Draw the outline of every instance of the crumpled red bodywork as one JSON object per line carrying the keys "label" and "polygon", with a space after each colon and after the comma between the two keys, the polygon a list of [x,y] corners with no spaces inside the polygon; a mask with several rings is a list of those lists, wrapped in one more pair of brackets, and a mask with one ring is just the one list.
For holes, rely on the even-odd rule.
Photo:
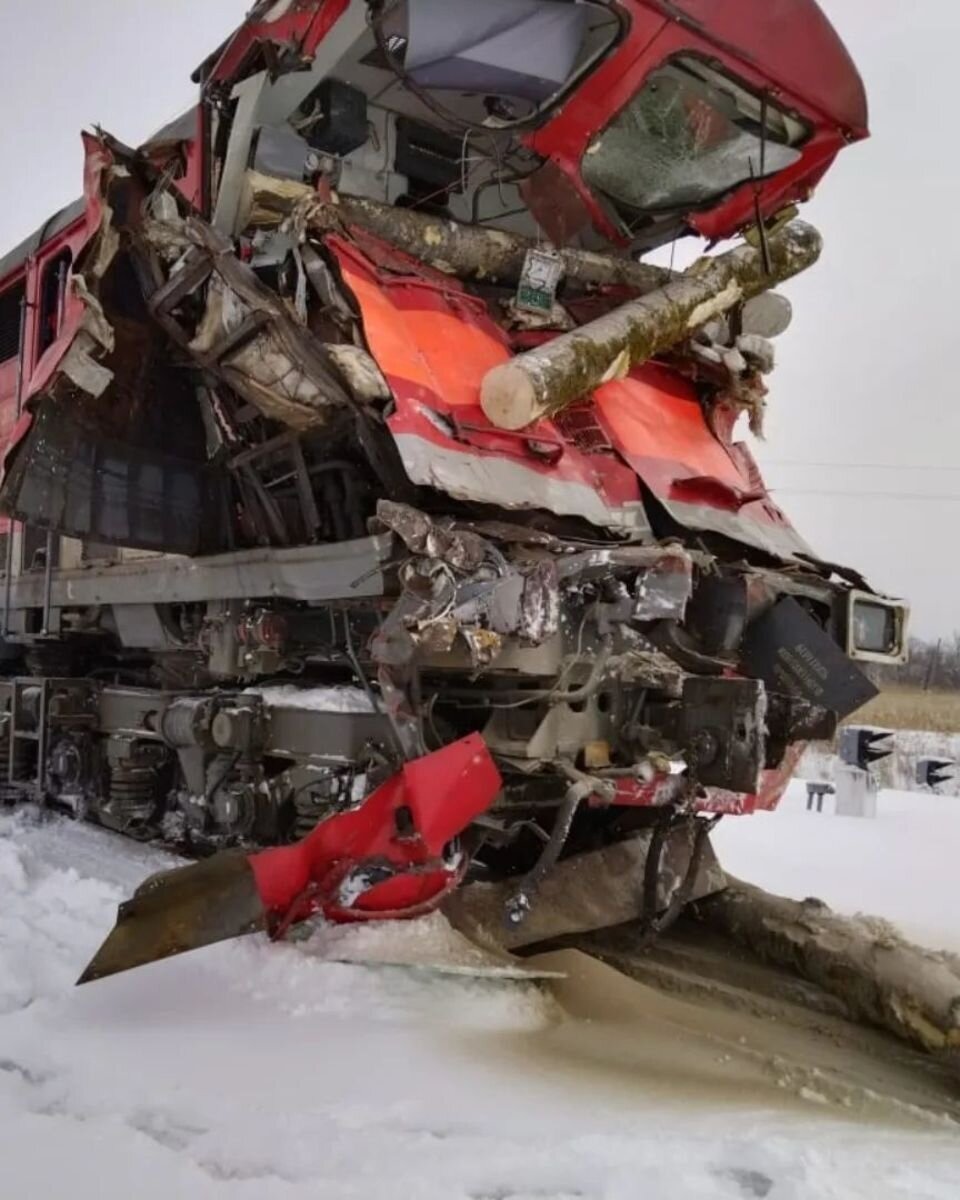
{"label": "crumpled red bodywork", "polygon": [[435,486],[466,499],[512,507],[544,507],[629,532],[645,520],[642,504],[644,487],[684,526],[720,533],[785,559],[811,551],[767,494],[747,448],[730,440],[730,423],[709,425],[691,382],[654,362],[634,369],[626,379],[604,384],[595,394],[557,420],[543,420],[515,434],[498,429],[487,420],[478,400],[484,373],[511,356],[510,337],[490,318],[485,305],[456,281],[391,252],[385,258],[371,238],[364,240],[364,252],[342,238],[329,238],[345,281],[358,301],[369,347],[390,385],[397,405],[389,424],[408,472],[416,483]]}
{"label": "crumpled red bodywork", "polygon": [[[869,134],[866,96],[859,73],[838,35],[815,0],[621,0],[614,7],[625,16],[626,33],[604,62],[535,129],[524,136],[525,143],[566,174],[597,229],[613,242],[623,242],[622,235],[581,177],[580,164],[588,144],[637,91],[648,74],[673,55],[683,51],[721,62],[749,85],[802,115],[813,128],[797,164],[758,185],[743,184],[709,210],[687,214],[690,228],[712,240],[728,237],[756,219],[757,209],[765,219],[791,203],[806,200],[842,147]],[[348,0],[295,0],[282,5],[263,0],[229,41],[201,69],[207,86],[225,92],[242,77],[265,67],[286,69],[311,61],[324,37],[348,7]]]}
{"label": "crumpled red bodywork", "polygon": [[[642,533],[646,523],[642,502],[645,489],[683,526],[721,534],[783,559],[810,552],[767,493],[746,447],[734,444],[725,429],[709,428],[690,383],[650,363],[603,387],[560,422],[544,421],[516,436],[492,428],[478,405],[482,374],[517,350],[480,302],[456,282],[410,261],[406,270],[379,259],[368,243],[331,240],[363,311],[367,341],[396,396],[397,410],[390,424],[413,478],[470,499],[576,515],[601,526]],[[626,33],[608,57],[522,140],[568,179],[597,229],[614,242],[620,237],[609,215],[581,178],[580,163],[587,146],[657,66],[679,51],[707,55],[803,117],[813,130],[796,164],[759,184],[741,186],[705,211],[688,214],[689,227],[710,238],[721,238],[806,196],[843,145],[866,135],[867,113],[862,84],[846,50],[814,0],[774,0],[762,5],[737,0],[625,0]],[[235,82],[264,67],[278,74],[307,64],[348,7],[348,0],[293,0],[258,4],[243,25],[201,68],[206,93],[228,94]],[[68,244],[76,264],[103,221],[102,174],[110,153],[101,141],[86,138],[85,217],[41,250],[44,260]],[[76,331],[84,304],[71,292],[57,339],[38,360],[29,345],[21,408],[49,383]],[[18,423],[10,364],[0,378],[0,421],[7,457],[27,433],[29,414]],[[195,181],[204,170],[201,105],[195,139],[184,152],[193,200],[201,193]],[[30,264],[28,300],[35,304],[40,263]]]}
{"label": "crumpled red bodywork", "polygon": [[150,877],[119,910],[117,924],[77,982],[84,983],[257,930],[266,930],[274,938],[282,938],[291,925],[317,913],[337,922],[411,918],[433,909],[462,879],[468,859],[455,840],[473,820],[492,805],[501,787],[500,775],[480,735],[474,734],[408,763],[355,807],[324,820],[302,841],[247,855],[232,850]]}
{"label": "crumpled red bodywork", "polygon": [[[728,285],[724,308],[701,304],[672,330],[672,355],[628,369],[632,345],[601,365],[603,384],[562,411],[514,432],[493,426],[479,404],[483,379],[517,353],[636,297],[641,288],[591,286],[586,296],[545,293],[540,313],[524,312],[479,269],[472,288],[352,226],[344,208],[329,226],[310,227],[311,187],[415,209],[443,192],[442,220],[456,184],[419,196],[429,170],[365,166],[349,158],[379,136],[366,108],[352,121],[302,107],[352,62],[340,42],[370,55],[367,0],[260,0],[239,30],[201,66],[198,108],[137,152],[104,136],[85,138],[84,210],[25,251],[26,305],[37,313],[48,266],[68,251],[60,311],[31,319],[14,391],[0,374],[0,502],[27,524],[98,543],[102,527],[66,523],[78,509],[73,468],[87,463],[80,434],[96,441],[83,486],[92,499],[112,486],[125,520],[105,532],[120,547],[199,556],[241,541],[283,551],[304,541],[355,542],[389,524],[379,507],[354,505],[348,522],[322,519],[307,461],[326,427],[337,456],[313,463],[314,474],[359,481],[375,499],[405,491],[397,455],[410,483],[468,505],[472,516],[546,513],[566,538],[554,556],[508,555],[472,529],[477,563],[457,574],[437,552],[391,559],[380,599],[400,599],[362,616],[396,618],[410,655],[371,654],[385,699],[420,690],[399,677],[421,657],[461,654],[473,671],[452,688],[450,729],[474,728],[459,712],[568,704],[574,717],[596,702],[584,723],[540,735],[540,723],[499,737],[491,719],[477,732],[406,764],[357,804],[358,785],[382,770],[377,745],[339,790],[312,798],[321,819],[302,841],[249,854],[255,824],[224,816],[222,833],[203,812],[243,756],[243,791],[226,797],[237,809],[255,793],[254,760],[294,754],[248,735],[227,771],[173,795],[198,838],[236,849],[144,885],[84,980],[264,927],[275,937],[314,913],[338,922],[413,917],[433,909],[463,880],[470,858],[457,839],[496,802],[503,786],[494,752],[512,789],[531,767],[553,789],[575,779],[560,803],[552,790],[507,834],[513,837],[553,806],[555,823],[535,869],[560,854],[580,802],[719,813],[776,807],[803,747],[770,756],[763,675],[749,675],[750,699],[686,705],[686,671],[715,675],[746,670],[737,653],[750,612],[729,603],[732,630],[655,662],[663,637],[683,633],[692,587],[666,612],[640,609],[647,573],[634,565],[594,591],[585,567],[564,593],[562,570],[582,541],[603,555],[622,548],[668,556],[676,539],[699,586],[723,558],[737,585],[750,570],[812,559],[811,552],[770,497],[748,449],[732,438],[741,411],[758,416],[773,355],[736,368],[693,352],[740,340],[739,310],[721,335],[707,321],[757,289]],[[521,293],[541,233],[560,248],[595,249],[601,240],[626,252],[690,232],[716,242],[755,225],[758,243],[792,204],[806,199],[842,147],[868,133],[860,76],[814,0],[620,0],[621,33],[599,62],[525,121],[488,114],[516,131],[506,155],[494,136],[489,171],[464,206],[478,225],[481,187],[513,185],[526,205],[499,213],[500,238],[522,212]],[[680,55],[718,67],[764,156],[768,97],[791,123],[789,167],[733,186],[692,210],[656,212],[649,196],[635,228],[584,178],[584,156],[654,73]],[[156,616],[162,648],[197,652],[198,678],[245,678],[349,663],[370,691],[353,646],[348,588],[316,603],[282,595],[276,619],[343,615],[345,640],[316,655],[312,625],[288,655],[238,654],[246,624],[272,615],[239,611],[279,594],[272,578],[254,592],[239,567],[240,593],[203,599],[205,615],[188,611],[176,638]],[[267,841],[289,836],[286,813],[309,784],[280,770],[256,783],[280,809]],[[258,177],[284,185],[285,200],[260,221],[241,219]],[[270,491],[253,466],[273,454],[290,456],[294,495]],[[257,164],[266,129],[296,143],[273,173]],[[222,505],[222,541],[207,546],[199,530],[208,494]],[[385,467],[369,475],[353,461],[351,439],[367,437]],[[335,122],[334,162],[317,165],[322,144],[299,134]],[[499,672],[491,698],[459,707],[487,666]],[[240,450],[260,416],[289,428]],[[420,102],[434,108],[386,52],[379,29],[375,49]],[[515,150],[531,169],[504,179],[501,168]],[[468,137],[463,138],[455,177],[466,194]],[[169,739],[171,748],[210,748],[191,725],[190,740]],[[300,71],[305,90],[290,102],[284,78]],[[732,768],[720,755],[730,743],[747,749]],[[607,672],[630,701],[601,692]],[[118,445],[112,476],[96,454]],[[103,624],[109,635],[120,629],[122,602]],[[195,367],[177,409],[184,359]],[[350,507],[347,485],[325,508]],[[615,647],[609,627],[623,624],[624,653]],[[677,718],[702,709],[702,729]],[[445,116],[437,135],[458,146]],[[704,586],[703,607],[724,608]],[[593,656],[585,681],[570,675]],[[597,631],[584,644],[587,610]],[[308,279],[321,302],[307,308]],[[801,736],[821,736],[811,717]],[[634,169],[635,148],[617,166]],[[673,769],[685,754],[689,777]]]}
{"label": "crumpled red bodywork", "polygon": [[[85,304],[74,289],[68,288],[61,308],[59,325],[55,340],[41,352],[39,322],[27,319],[24,343],[24,367],[19,384],[19,413],[17,405],[17,361],[12,359],[0,366],[0,449],[3,459],[26,435],[32,420],[28,405],[30,399],[48,385],[78,332],[85,313]],[[68,251],[73,263],[77,264],[102,227],[104,218],[103,175],[111,161],[110,152],[95,135],[83,134],[85,212],[56,236],[43,242],[19,273],[25,279],[28,313],[36,313],[39,307],[41,282],[46,266]],[[8,517],[0,517],[0,533],[10,525]]]}
{"label": "crumpled red bodywork", "polygon": [[720,61],[746,83],[777,98],[777,102],[800,113],[813,128],[795,165],[756,185],[747,182],[708,210],[687,214],[689,227],[712,241],[728,237],[755,220],[758,209],[765,220],[791,203],[805,201],[844,145],[867,136],[867,105],[863,85],[852,59],[815,0],[772,0],[762,4],[731,0],[631,0],[622,6],[630,13],[630,31],[618,48],[583,84],[552,120],[529,137],[529,146],[559,165],[577,188],[598,229],[613,241],[623,240],[580,176],[580,163],[590,141],[628,101],[651,71],[676,53],[685,52]]}
{"label": "crumpled red bodywork", "polygon": [[474,819],[489,808],[502,785],[499,773],[480,734],[473,734],[424,757],[408,762],[356,808],[324,820],[301,842],[264,851],[248,858],[258,893],[275,936],[281,935],[289,925],[320,911],[329,919],[342,922],[416,916],[432,908],[460,881],[465,858],[451,851],[451,843]]}

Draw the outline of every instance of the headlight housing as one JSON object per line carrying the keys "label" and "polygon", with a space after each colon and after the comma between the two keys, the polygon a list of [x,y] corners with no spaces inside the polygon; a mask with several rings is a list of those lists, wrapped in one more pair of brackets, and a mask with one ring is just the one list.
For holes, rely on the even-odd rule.
{"label": "headlight housing", "polygon": [[909,609],[904,603],[853,589],[848,595],[847,620],[847,654],[854,660],[893,664],[906,662],[908,655],[907,632]]}

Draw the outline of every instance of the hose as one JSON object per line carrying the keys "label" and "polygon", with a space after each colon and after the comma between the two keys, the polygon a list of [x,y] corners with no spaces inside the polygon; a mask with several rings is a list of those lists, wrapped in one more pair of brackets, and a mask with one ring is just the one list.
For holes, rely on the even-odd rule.
{"label": "hose", "polygon": [[594,660],[588,677],[584,684],[575,689],[547,693],[556,702],[579,703],[592,697],[598,689],[612,656],[612,646],[609,639],[605,639],[600,648]]}
{"label": "hose", "polygon": [[561,766],[570,781],[547,842],[537,861],[531,870],[522,877],[516,889],[505,904],[505,918],[508,925],[515,928],[524,922],[531,909],[533,900],[542,882],[556,865],[569,837],[575,817],[583,800],[594,794],[611,792],[613,787],[577,770],[571,763],[561,762]]}
{"label": "hose", "polygon": [[695,827],[690,859],[684,877],[663,914],[658,917],[656,913],[657,895],[663,847],[670,828],[669,820],[663,822],[654,829],[644,873],[644,910],[639,948],[645,948],[675,923],[690,900],[702,862],[709,834],[722,817],[718,816],[708,820],[692,817]]}
{"label": "hose", "polygon": [[593,661],[587,680],[576,689],[562,690],[555,688],[537,690],[528,692],[519,700],[503,703],[492,703],[488,706],[493,709],[510,709],[517,708],[542,700],[547,700],[551,703],[563,703],[574,704],[586,701],[596,693],[613,658],[612,645],[609,638],[605,637]]}
{"label": "hose", "polygon": [[408,752],[397,720],[387,703],[381,704],[380,697],[374,692],[366,675],[362,668],[354,647],[350,625],[349,613],[343,609],[343,624],[347,654],[353,668],[370,702],[373,712],[379,712],[386,716],[400,757],[400,761],[407,761],[412,757]]}

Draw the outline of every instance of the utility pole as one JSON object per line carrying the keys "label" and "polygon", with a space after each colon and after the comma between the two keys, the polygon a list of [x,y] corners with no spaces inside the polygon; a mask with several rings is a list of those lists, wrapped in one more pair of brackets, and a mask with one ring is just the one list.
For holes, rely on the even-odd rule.
{"label": "utility pole", "polygon": [[938,638],[935,648],[929,662],[923,687],[923,691],[930,691],[935,681],[938,671],[942,645],[942,638]]}

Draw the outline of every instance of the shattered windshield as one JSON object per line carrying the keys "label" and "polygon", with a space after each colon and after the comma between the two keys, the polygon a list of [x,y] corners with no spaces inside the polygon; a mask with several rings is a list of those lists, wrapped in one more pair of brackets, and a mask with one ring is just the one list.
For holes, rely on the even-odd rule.
{"label": "shattered windshield", "polygon": [[630,212],[699,208],[748,180],[772,175],[799,160],[798,146],[808,134],[804,123],[698,59],[681,55],[650,74],[643,87],[605,130],[595,137],[584,156],[582,171],[585,182],[611,199],[629,220]]}

